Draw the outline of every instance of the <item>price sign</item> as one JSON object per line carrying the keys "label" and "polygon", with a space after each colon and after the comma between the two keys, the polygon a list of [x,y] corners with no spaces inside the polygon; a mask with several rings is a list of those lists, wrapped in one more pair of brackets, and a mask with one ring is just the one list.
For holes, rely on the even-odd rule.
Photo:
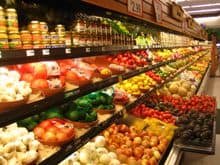
{"label": "price sign", "polygon": [[142,16],[143,14],[143,0],[129,0],[127,1],[128,3],[127,2],[128,12],[135,15]]}
{"label": "price sign", "polygon": [[91,50],[90,48],[86,48],[85,51],[86,52],[88,53],[92,51]]}
{"label": "price sign", "polygon": [[156,21],[159,23],[162,23],[162,5],[159,0],[154,0],[153,3],[156,17]]}
{"label": "price sign", "polygon": [[35,54],[34,50],[26,50],[26,55],[27,57],[32,56],[36,55]]}
{"label": "price sign", "polygon": [[43,49],[42,52],[43,55],[50,55],[50,50],[48,49]]}
{"label": "price sign", "polygon": [[66,54],[71,54],[71,49],[70,48],[66,48],[65,51]]}

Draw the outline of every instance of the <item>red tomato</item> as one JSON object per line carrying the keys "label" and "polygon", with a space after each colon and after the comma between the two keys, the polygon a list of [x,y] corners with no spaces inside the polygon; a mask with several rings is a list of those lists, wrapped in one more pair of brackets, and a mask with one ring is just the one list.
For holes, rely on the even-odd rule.
{"label": "red tomato", "polygon": [[40,63],[36,63],[34,66],[34,77],[37,79],[47,79],[47,69],[45,64]]}

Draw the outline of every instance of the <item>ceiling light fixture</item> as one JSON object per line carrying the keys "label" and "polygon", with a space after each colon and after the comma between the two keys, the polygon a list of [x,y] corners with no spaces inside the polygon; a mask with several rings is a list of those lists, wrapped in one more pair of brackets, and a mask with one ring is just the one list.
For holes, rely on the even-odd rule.
{"label": "ceiling light fixture", "polygon": [[219,6],[220,6],[220,3],[214,3],[210,4],[206,4],[196,5],[182,6],[184,9],[193,8],[203,7],[216,6],[214,7]]}
{"label": "ceiling light fixture", "polygon": [[186,11],[189,13],[196,13],[209,12],[215,12],[220,11],[220,8],[213,8],[215,9],[210,9],[198,10]]}

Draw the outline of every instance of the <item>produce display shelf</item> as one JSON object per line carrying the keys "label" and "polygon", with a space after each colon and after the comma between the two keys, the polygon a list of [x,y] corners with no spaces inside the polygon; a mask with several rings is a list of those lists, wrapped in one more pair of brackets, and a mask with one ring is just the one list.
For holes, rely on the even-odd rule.
{"label": "produce display shelf", "polygon": [[[175,141],[174,144],[177,147],[182,151],[198,153],[203,154],[208,154],[212,155],[215,154],[215,148],[216,132],[216,118],[215,116],[213,123],[213,133],[211,145],[207,147],[197,146],[188,144],[186,145],[182,144],[179,142]],[[210,68],[210,65],[208,65],[199,84],[195,93],[196,95],[200,91],[201,85],[205,79],[205,78],[209,72],[208,72]],[[217,109],[216,112],[217,114]]]}
{"label": "produce display shelf", "polygon": [[[185,150],[176,145],[173,145],[171,149],[170,154],[168,156],[166,162],[165,160],[165,165],[171,165],[180,164],[176,162],[179,162],[183,154],[183,153]],[[210,69],[210,65],[211,66],[209,63],[208,67],[207,67],[202,79],[201,80],[195,93],[197,94],[201,94],[200,90],[202,85],[207,77],[209,73]],[[215,150],[215,131],[213,131],[213,138],[212,145],[212,149],[210,149],[211,152],[207,154],[213,154],[214,154]],[[195,151],[192,151],[192,148],[190,148],[191,151],[190,152],[194,152],[198,153],[198,152],[194,150]],[[216,127],[216,121],[214,121],[214,127]],[[213,128],[213,130],[216,130],[216,128]],[[187,151],[189,151],[188,149]],[[208,153],[204,153],[206,154]]]}
{"label": "produce display shelf", "polygon": [[[101,123],[96,126],[92,127],[90,130],[80,137],[71,141],[71,142],[66,145],[62,146],[60,150],[51,156],[40,163],[38,164],[40,165],[44,165],[53,164],[53,165],[57,164],[66,158],[67,156],[76,151],[94,137],[100,133],[105,129],[111,125],[113,123],[117,121],[124,116],[125,111],[128,111],[142,102],[146,101],[145,100],[150,94],[151,93],[160,88],[166,83],[170,81],[177,76],[182,72],[188,67],[193,64],[203,56],[200,56],[194,61],[188,64],[182,69],[179,70],[174,74],[166,79],[164,82],[152,89],[147,93],[141,96],[131,103],[126,106],[121,110],[113,114],[110,118],[105,121]],[[168,147],[168,149],[170,148],[172,147]]]}
{"label": "produce display shelf", "polygon": [[[15,64],[20,64],[30,62],[35,62],[44,60],[54,60],[63,59],[76,58],[85,57],[96,56],[112,54],[118,53],[126,51],[135,51],[147,49],[167,49],[184,47],[182,46],[175,46],[165,47],[159,46],[157,45],[148,47],[144,46],[138,46],[134,45],[136,46],[108,46],[88,47],[84,47],[54,48],[33,49],[4,49],[0,50],[0,66],[10,65]],[[189,47],[193,45],[188,45],[190,46],[184,46],[185,47]]]}
{"label": "produce display shelf", "polygon": [[67,92],[54,95],[38,101],[11,109],[8,109],[4,111],[0,112],[0,125],[1,127],[25,118],[41,112],[44,111],[53,106],[57,106],[66,102],[69,101],[73,100],[79,97],[90,93],[97,90],[102,89],[118,82],[122,80],[124,80],[134,76],[164,65],[168,64],[177,60],[185,58],[194,54],[187,54],[181,58],[168,60],[163,62],[152,65],[132,71],[115,76],[110,77],[99,82],[98,82],[84,86],[78,88]]}

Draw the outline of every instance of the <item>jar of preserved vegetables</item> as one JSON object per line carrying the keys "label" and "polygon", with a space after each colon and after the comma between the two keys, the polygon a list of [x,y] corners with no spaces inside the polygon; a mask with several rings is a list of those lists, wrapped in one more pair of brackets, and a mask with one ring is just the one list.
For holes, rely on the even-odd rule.
{"label": "jar of preserved vegetables", "polygon": [[81,34],[85,34],[86,32],[86,21],[82,19],[77,19],[74,24],[73,32],[74,31],[76,33]]}
{"label": "jar of preserved vegetables", "polygon": [[5,14],[3,9],[0,5],[0,31],[5,31],[5,33],[7,29],[6,24]]}
{"label": "jar of preserved vegetables", "polygon": [[0,31],[0,49],[5,49],[9,48],[8,41],[8,36],[5,31]]}
{"label": "jar of preserved vegetables", "polygon": [[6,13],[7,21],[8,31],[14,31],[12,32],[17,31],[18,31],[18,24],[17,13],[15,9],[13,8],[8,8],[7,10],[6,8]]}
{"label": "jar of preserved vegetables", "polygon": [[79,45],[79,43],[80,35],[76,33],[72,33],[72,43],[74,47],[78,47]]}
{"label": "jar of preserved vegetables", "polygon": [[44,32],[48,32],[48,26],[46,22],[40,22],[39,25],[40,31],[46,33]]}
{"label": "jar of preserved vegetables", "polygon": [[18,31],[10,31],[9,34],[8,39],[9,37],[9,48],[16,49],[20,49],[21,47],[21,40],[20,35]]}
{"label": "jar of preserved vegetables", "polygon": [[21,40],[22,44],[32,44],[32,36],[30,32],[26,30],[22,30],[20,33],[21,37]]}
{"label": "jar of preserved vegetables", "polygon": [[28,30],[32,32],[37,31],[41,32],[39,31],[41,30],[40,27],[39,21],[35,20],[33,20],[33,22],[32,20],[28,26]]}
{"label": "jar of preserved vegetables", "polygon": [[63,25],[59,24],[57,26],[56,24],[55,31],[56,31],[58,35],[62,35],[65,34],[65,29]]}
{"label": "jar of preserved vegetables", "polygon": [[38,31],[33,31],[32,34],[33,43],[34,45],[39,44],[41,44],[42,40],[42,36],[40,32]]}
{"label": "jar of preserved vegetables", "polygon": [[55,32],[50,32],[50,42],[52,46],[56,46],[57,45],[59,41],[59,37],[57,33]]}
{"label": "jar of preserved vegetables", "polygon": [[41,33],[42,39],[42,43],[48,45],[50,45],[50,34],[49,36],[48,32],[43,32]]}
{"label": "jar of preserved vegetables", "polygon": [[65,40],[65,46],[67,47],[71,47],[72,45],[71,32],[70,31],[66,31],[65,34],[65,38],[64,36]]}

